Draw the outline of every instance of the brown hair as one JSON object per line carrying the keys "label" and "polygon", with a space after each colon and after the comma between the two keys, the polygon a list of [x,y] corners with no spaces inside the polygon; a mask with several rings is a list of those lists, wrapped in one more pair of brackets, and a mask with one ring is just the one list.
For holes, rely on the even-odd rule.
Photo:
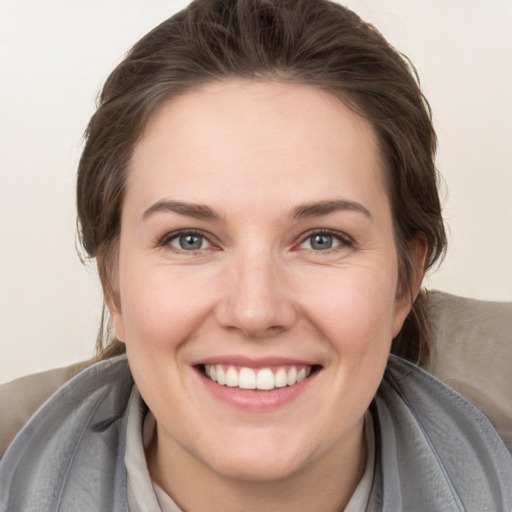
{"label": "brown hair", "polygon": [[[433,266],[444,253],[446,240],[437,188],[437,173],[435,167],[436,136],[432,125],[430,108],[419,87],[417,75],[411,63],[386,42],[380,33],[348,9],[327,0],[195,0],[186,8],[156,27],[137,43],[107,79],[99,99],[98,107],[87,128],[85,145],[79,165],[77,187],[78,224],[81,243],[89,257],[96,257],[105,294],[116,301],[115,276],[120,224],[128,165],[134,148],[152,113],[166,100],[205,83],[221,79],[236,78],[285,81],[310,85],[332,93],[372,123],[378,135],[387,173],[387,179],[393,212],[395,236],[399,262],[399,293],[407,293],[410,289],[412,267],[409,248],[411,242],[421,235],[428,244],[425,271]],[[414,305],[401,332],[393,342],[392,352],[417,362],[425,362],[429,352],[429,329],[425,309],[421,296]],[[109,333],[103,317],[98,343],[99,358],[106,358],[124,351],[124,345],[114,338],[104,339]]]}

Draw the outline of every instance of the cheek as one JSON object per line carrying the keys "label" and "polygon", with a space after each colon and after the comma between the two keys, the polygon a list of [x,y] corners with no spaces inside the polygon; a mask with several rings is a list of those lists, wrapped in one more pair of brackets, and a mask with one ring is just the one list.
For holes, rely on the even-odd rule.
{"label": "cheek", "polygon": [[128,349],[140,344],[142,349],[150,348],[164,351],[172,349],[189,337],[193,328],[208,312],[212,304],[213,291],[205,284],[211,281],[205,277],[192,273],[191,269],[172,269],[161,266],[150,268],[139,268],[133,266],[123,274],[125,278],[121,283],[121,293],[122,315],[125,332],[125,341]]}
{"label": "cheek", "polygon": [[364,354],[369,348],[373,349],[380,345],[386,352],[391,342],[395,320],[396,272],[391,266],[385,273],[378,267],[354,267],[343,269],[335,269],[331,272],[317,275],[302,281],[300,294],[304,299],[302,305],[305,314],[310,320],[336,347],[338,352]]}
{"label": "cheek", "polygon": [[[171,272],[168,268],[158,267],[151,268],[131,266],[129,272],[125,272],[121,290],[122,317],[125,330],[125,342],[128,359],[132,373],[142,395],[152,410],[159,411],[162,407],[162,401],[165,397],[166,407],[179,407],[179,402],[183,399],[183,373],[179,370],[186,366],[186,347],[195,336],[208,308],[204,301],[208,294],[202,294],[198,300],[197,288],[192,280],[186,277],[186,272]],[[179,394],[172,390],[182,390]],[[185,276],[180,280],[180,274]]]}

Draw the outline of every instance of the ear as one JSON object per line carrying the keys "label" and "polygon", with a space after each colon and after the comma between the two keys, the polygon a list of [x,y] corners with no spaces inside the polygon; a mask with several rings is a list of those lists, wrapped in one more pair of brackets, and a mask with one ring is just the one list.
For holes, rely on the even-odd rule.
{"label": "ear", "polygon": [[118,267],[117,250],[107,251],[99,250],[96,256],[96,261],[103,292],[105,303],[109,311],[115,336],[120,341],[124,343],[125,336],[125,332],[120,299],[118,276]]}
{"label": "ear", "polygon": [[106,304],[109,311],[115,336],[120,342],[124,343],[125,337],[125,331],[120,300],[119,293],[118,291],[114,291],[110,286],[106,288],[102,283],[103,288],[104,298]]}
{"label": "ear", "polygon": [[109,310],[112,320],[112,324],[116,338],[121,342],[124,343],[125,337],[125,332],[124,323],[122,315],[120,308],[112,307],[107,301],[107,306]]}
{"label": "ear", "polygon": [[411,284],[410,291],[411,289],[410,297],[412,300],[411,307],[418,295],[425,275],[425,266],[428,244],[426,238],[422,235],[415,238],[409,245],[409,250],[412,266]]}
{"label": "ear", "polygon": [[410,311],[414,302],[418,296],[425,272],[425,263],[428,245],[424,236],[419,236],[409,243],[409,257],[411,265],[411,271],[410,280],[408,288],[397,295],[396,302],[395,316],[393,326],[393,338],[398,335],[406,318]]}

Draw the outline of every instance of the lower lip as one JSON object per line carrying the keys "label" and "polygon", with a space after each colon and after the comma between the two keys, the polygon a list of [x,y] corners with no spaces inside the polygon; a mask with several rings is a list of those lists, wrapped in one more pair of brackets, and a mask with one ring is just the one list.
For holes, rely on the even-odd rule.
{"label": "lower lip", "polygon": [[202,373],[198,372],[199,376],[206,387],[216,398],[234,407],[251,411],[268,411],[279,408],[292,401],[307,389],[316,377],[319,372],[314,372],[307,378],[292,386],[288,386],[271,390],[246,390],[235,387],[230,387],[223,385],[219,385],[203,375]]}

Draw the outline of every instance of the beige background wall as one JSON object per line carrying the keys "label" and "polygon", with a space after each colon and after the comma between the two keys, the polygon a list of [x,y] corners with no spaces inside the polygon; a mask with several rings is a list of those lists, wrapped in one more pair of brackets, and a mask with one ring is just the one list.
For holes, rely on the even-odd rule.
{"label": "beige background wall", "polygon": [[[101,301],[94,265],[82,266],[77,256],[75,248],[74,179],[84,126],[93,111],[95,97],[104,79],[130,45],[161,20],[187,3],[183,0],[0,0],[0,381],[86,358],[92,354]],[[450,231],[450,250],[442,269],[428,280],[429,287],[483,299],[512,300],[512,1],[492,0],[484,4],[476,0],[349,0],[344,3],[375,24],[393,44],[412,58],[420,73],[422,83],[434,111],[440,143],[438,163],[446,181],[445,215]]]}

